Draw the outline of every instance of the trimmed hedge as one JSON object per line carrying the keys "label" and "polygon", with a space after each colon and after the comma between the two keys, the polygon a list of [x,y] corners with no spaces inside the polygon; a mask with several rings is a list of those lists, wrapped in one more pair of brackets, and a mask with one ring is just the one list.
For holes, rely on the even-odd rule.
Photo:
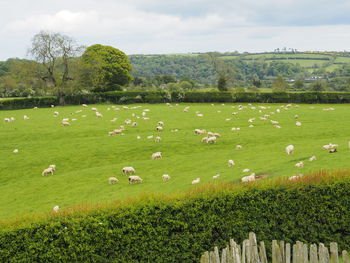
{"label": "trimmed hedge", "polygon": [[[311,92],[289,93],[284,92],[266,93],[242,92],[243,93],[229,92],[186,92],[188,93],[178,92],[148,91],[111,91],[111,92],[87,94],[81,95],[69,95],[65,96],[65,103],[69,105],[75,105],[84,103],[89,104],[112,103],[117,104],[144,103],[186,102],[187,103],[212,103],[217,102],[222,103],[247,102],[270,103],[327,103],[331,104],[342,103],[350,103],[350,92]],[[20,98],[0,100],[0,109],[15,109],[36,107],[47,107],[51,105],[58,105],[58,99],[55,97],[34,97],[32,98]]]}
{"label": "trimmed hedge", "polygon": [[84,216],[58,216],[22,229],[9,230],[0,234],[0,262],[198,262],[202,252],[209,250],[215,245],[223,247],[232,236],[240,243],[250,231],[255,232],[260,240],[284,240],[289,243],[298,240],[305,242],[326,243],[333,241],[337,242],[341,250],[350,248],[350,179],[344,179],[315,185],[305,184],[272,184],[254,188],[249,186],[248,189],[217,189],[190,195],[177,200],[173,199],[150,198],[140,202],[108,210],[104,209]]}

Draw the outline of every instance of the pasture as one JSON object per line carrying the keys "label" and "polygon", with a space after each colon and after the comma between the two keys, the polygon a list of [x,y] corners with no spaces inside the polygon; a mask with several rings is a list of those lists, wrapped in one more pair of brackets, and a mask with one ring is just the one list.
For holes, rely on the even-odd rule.
{"label": "pasture", "polygon": [[[239,182],[240,178],[253,172],[257,175],[265,174],[272,178],[282,176],[287,177],[302,173],[307,173],[324,169],[348,168],[350,153],[347,142],[350,140],[349,105],[293,105],[287,109],[281,108],[282,104],[242,104],[244,109],[238,110],[238,104],[222,104],[217,103],[213,106],[206,104],[182,104],[170,107],[164,104],[152,105],[128,105],[128,110],[116,105],[121,110],[116,110],[110,105],[73,106],[9,111],[0,111],[0,218],[8,218],[27,213],[50,211],[56,204],[63,208],[79,204],[92,204],[128,198],[143,193],[172,193],[189,189],[197,186],[191,184],[192,180],[200,178],[200,184],[217,181]],[[206,135],[194,135],[194,128],[220,133],[220,137],[215,144],[202,143],[200,139]],[[121,169],[126,166],[133,166],[144,183],[129,184],[127,176],[122,174]],[[57,168],[54,175],[41,176],[41,172],[51,164],[55,164]],[[339,144],[338,153],[330,153],[321,147],[329,143]],[[124,135],[120,134],[109,136],[108,132],[117,128],[121,125],[125,126]],[[291,144],[296,147],[292,155],[286,155],[285,147]],[[159,121],[165,122],[164,131],[158,133],[155,129]],[[152,153],[160,151],[163,155],[163,159],[151,160]],[[112,176],[118,178],[120,183],[110,185],[107,179]],[[90,107],[96,107],[103,117],[98,119]],[[62,118],[69,118],[70,126],[61,126]],[[167,182],[162,182],[162,174],[169,174],[172,178]],[[133,127],[124,123],[126,119],[137,122],[137,126]],[[278,121],[281,128],[276,128],[271,124],[271,120]],[[227,163],[230,158],[235,161],[235,167],[229,167]],[[145,116],[151,120],[142,120],[142,111],[149,109]],[[293,165],[301,161],[305,163],[304,167],[298,168]],[[267,121],[258,119],[266,114],[271,115]],[[4,123],[3,119],[13,117],[15,121]],[[314,155],[318,158],[312,162],[307,159]],[[162,137],[160,143],[154,140],[156,136]],[[251,118],[257,118],[251,124],[247,121]],[[250,169],[250,173],[243,173],[242,169]],[[190,106],[188,113],[183,111],[186,106]],[[215,174],[220,174],[220,178],[212,179]],[[295,125],[296,121],[303,123],[300,127]],[[235,145],[241,145],[243,149],[236,149]],[[30,120],[23,120],[24,115],[28,116]],[[54,117],[55,110],[59,112],[58,116]],[[241,129],[232,131],[233,126]],[[323,110],[332,107],[336,110]],[[18,153],[14,153],[13,149],[18,149]],[[196,116],[199,112],[203,117]],[[267,107],[262,110],[259,106]],[[152,139],[146,138],[153,135]]]}

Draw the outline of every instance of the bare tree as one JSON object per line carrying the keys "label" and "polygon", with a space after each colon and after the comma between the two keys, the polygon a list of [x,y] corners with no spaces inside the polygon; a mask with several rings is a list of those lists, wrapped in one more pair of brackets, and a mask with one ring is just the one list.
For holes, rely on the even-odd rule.
{"label": "bare tree", "polygon": [[60,99],[60,103],[64,103],[64,91],[68,83],[72,78],[70,75],[70,69],[71,59],[79,55],[82,50],[82,46],[77,45],[73,39],[65,35],[58,33],[53,33],[42,31],[33,37],[31,48],[27,51],[33,58],[35,60],[41,64],[43,68],[42,73],[40,77],[46,82],[48,87],[53,87]]}

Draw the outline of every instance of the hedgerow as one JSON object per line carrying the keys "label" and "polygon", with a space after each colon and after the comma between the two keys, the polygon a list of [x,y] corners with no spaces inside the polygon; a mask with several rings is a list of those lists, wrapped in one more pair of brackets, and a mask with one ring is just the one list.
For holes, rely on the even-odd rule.
{"label": "hedgerow", "polygon": [[229,238],[233,237],[240,243],[251,230],[256,233],[260,240],[268,240],[277,239],[292,242],[298,240],[311,243],[322,242],[327,244],[332,241],[338,242],[340,249],[349,249],[350,239],[350,180],[348,176],[338,179],[332,178],[313,184],[307,177],[300,182],[290,183],[281,182],[235,187],[225,184],[215,184],[200,188],[176,198],[148,197],[144,196],[140,201],[93,211],[83,214],[64,214],[50,217],[32,224],[19,227],[14,226],[4,229],[0,234],[0,262],[197,262],[202,252],[210,249],[215,245],[223,247]]}

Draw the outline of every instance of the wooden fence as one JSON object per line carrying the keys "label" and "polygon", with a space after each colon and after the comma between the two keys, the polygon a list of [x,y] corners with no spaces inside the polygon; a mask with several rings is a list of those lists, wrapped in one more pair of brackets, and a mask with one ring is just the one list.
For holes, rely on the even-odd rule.
{"label": "wooden fence", "polygon": [[[282,241],[279,242],[275,240],[272,241],[272,259],[269,260],[266,253],[265,245],[263,241],[257,243],[256,235],[252,231],[249,235],[249,239],[243,241],[242,247],[232,239],[230,240],[229,244],[226,248],[222,249],[221,258],[218,247],[214,247],[214,251],[206,252],[201,256],[200,263],[269,263],[267,262],[277,263],[339,263],[338,245],[334,242],[330,243],[330,250],[322,242],[318,246],[315,244],[308,245],[298,241],[293,246],[289,243]],[[343,250],[341,256],[341,263],[349,263],[349,256],[347,251]]]}

